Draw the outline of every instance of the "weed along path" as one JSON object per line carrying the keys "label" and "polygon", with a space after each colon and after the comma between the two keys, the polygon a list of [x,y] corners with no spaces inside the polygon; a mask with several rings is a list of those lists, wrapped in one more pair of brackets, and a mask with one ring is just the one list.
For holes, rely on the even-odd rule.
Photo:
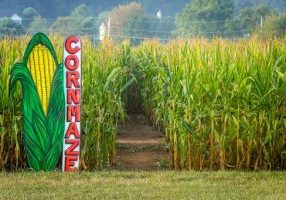
{"label": "weed along path", "polygon": [[167,150],[166,145],[163,134],[155,130],[144,115],[140,114],[130,114],[126,123],[125,123],[120,126],[116,144],[117,155],[116,156],[116,168],[122,170],[150,170],[169,169],[169,156]]}

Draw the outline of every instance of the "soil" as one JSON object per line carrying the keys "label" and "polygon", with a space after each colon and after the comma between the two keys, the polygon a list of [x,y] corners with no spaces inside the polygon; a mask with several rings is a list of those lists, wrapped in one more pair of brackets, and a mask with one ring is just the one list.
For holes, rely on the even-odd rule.
{"label": "soil", "polygon": [[144,115],[140,114],[129,114],[127,122],[124,124],[120,125],[116,145],[116,149],[117,153],[116,158],[116,169],[127,170],[150,170],[169,169],[169,155],[167,151],[167,147],[164,139],[164,135],[158,131],[155,130]]}

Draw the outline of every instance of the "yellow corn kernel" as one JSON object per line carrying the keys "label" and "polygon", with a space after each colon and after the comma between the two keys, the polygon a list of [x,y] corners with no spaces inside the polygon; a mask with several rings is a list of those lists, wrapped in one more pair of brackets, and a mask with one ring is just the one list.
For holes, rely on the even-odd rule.
{"label": "yellow corn kernel", "polygon": [[44,113],[47,114],[49,100],[51,87],[52,80],[55,72],[56,67],[55,62],[48,48],[40,44],[36,46],[35,46],[32,51],[28,59],[28,63],[27,64],[35,84],[42,106]]}

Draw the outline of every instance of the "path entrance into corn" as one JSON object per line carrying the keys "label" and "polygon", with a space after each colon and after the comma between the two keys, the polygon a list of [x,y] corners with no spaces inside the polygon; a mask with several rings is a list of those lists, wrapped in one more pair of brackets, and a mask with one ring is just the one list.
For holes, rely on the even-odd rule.
{"label": "path entrance into corn", "polygon": [[119,132],[117,137],[116,148],[117,152],[116,159],[116,168],[123,170],[150,170],[169,169],[169,158],[165,141],[163,134],[153,128],[151,124],[144,115],[140,114],[128,114],[128,120],[124,124],[120,125]]}

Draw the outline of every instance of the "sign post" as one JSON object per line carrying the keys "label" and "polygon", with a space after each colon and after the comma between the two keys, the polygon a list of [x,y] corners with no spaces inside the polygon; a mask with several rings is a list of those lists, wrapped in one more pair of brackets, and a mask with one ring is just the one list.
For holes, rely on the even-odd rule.
{"label": "sign post", "polygon": [[64,68],[63,72],[64,80],[65,106],[65,127],[63,145],[62,171],[67,172],[77,171],[79,167],[80,145],[80,137],[81,105],[81,42],[79,38],[75,36],[70,36],[65,40],[64,45]]}

